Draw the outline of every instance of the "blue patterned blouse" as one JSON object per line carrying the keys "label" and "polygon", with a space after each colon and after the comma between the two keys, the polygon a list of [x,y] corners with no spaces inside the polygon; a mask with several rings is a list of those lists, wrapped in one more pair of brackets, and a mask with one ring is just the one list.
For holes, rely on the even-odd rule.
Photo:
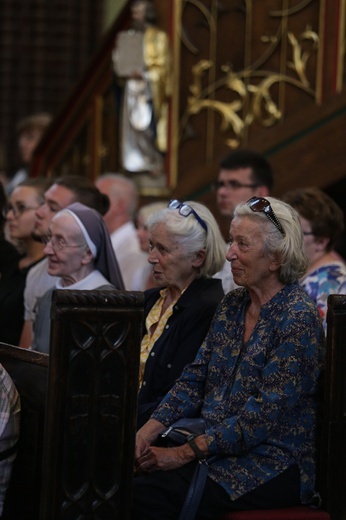
{"label": "blue patterned blouse", "polygon": [[299,464],[301,479],[301,498],[303,503],[308,503],[314,494],[315,464],[315,426],[318,400],[319,380],[324,354],[324,334],[316,306],[296,282],[286,286],[262,307],[259,319],[248,342],[243,345],[245,311],[250,302],[249,294],[244,287],[228,293],[219,306],[208,334],[193,363],[186,367],[181,377],[156,410],[152,417],[168,426],[181,417],[194,417],[200,415],[206,419],[209,425],[206,432],[210,455],[223,454],[227,455],[209,466],[209,476],[224,487],[232,500],[236,499],[279,474],[293,464]]}
{"label": "blue patterned blouse", "polygon": [[344,263],[337,261],[335,261],[320,267],[305,276],[301,281],[301,285],[303,288],[316,303],[322,319],[325,332],[327,328],[326,320],[328,296],[332,294],[346,294],[346,267]]}

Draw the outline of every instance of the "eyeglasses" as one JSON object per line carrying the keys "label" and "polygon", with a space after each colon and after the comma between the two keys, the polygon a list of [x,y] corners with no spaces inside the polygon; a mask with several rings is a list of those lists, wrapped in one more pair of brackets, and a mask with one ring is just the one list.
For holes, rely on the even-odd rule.
{"label": "eyeglasses", "polygon": [[180,214],[185,217],[187,217],[191,214],[193,214],[196,219],[203,229],[207,232],[207,226],[206,224],[197,213],[190,205],[183,203],[178,200],[174,199],[172,199],[169,203],[167,207],[171,209],[178,209]]}
{"label": "eyeglasses", "polygon": [[280,231],[283,236],[285,236],[285,232],[280,222],[274,212],[268,200],[262,197],[251,197],[246,203],[250,207],[253,212],[263,212],[268,218],[276,227]]}
{"label": "eyeglasses", "polygon": [[223,188],[235,190],[242,188],[256,188],[259,186],[256,184],[243,184],[236,180],[232,180],[224,181],[219,180],[214,183],[214,188],[217,190]]}
{"label": "eyeglasses", "polygon": [[37,207],[25,206],[25,205],[21,203],[16,203],[18,204],[12,205],[10,204],[4,207],[2,211],[3,218],[7,218],[7,214],[11,211],[13,212],[13,215],[16,219],[23,215],[26,211],[33,210],[37,210],[41,205],[35,206]]}
{"label": "eyeglasses", "polygon": [[61,237],[59,237],[53,236],[49,234],[42,237],[42,242],[46,245],[50,244],[52,248],[55,252],[64,250],[66,248],[76,248],[83,247],[86,245],[84,244],[69,244]]}

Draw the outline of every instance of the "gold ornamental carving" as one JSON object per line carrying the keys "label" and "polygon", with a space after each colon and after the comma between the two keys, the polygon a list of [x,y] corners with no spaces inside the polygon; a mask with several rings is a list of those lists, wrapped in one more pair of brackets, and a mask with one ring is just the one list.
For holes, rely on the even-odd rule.
{"label": "gold ornamental carving", "polygon": [[[189,87],[189,94],[180,122],[180,138],[183,140],[193,126],[195,116],[205,110],[220,116],[220,129],[225,135],[225,141],[230,148],[236,148],[246,141],[248,128],[255,123],[268,127],[276,124],[284,118],[286,89],[291,88],[298,89],[304,96],[308,96],[318,103],[318,54],[320,41],[319,27],[306,23],[299,32],[291,28],[300,27],[296,17],[302,16],[305,20],[304,12],[310,4],[319,5],[315,0],[305,0],[297,3],[286,0],[277,1],[277,9],[267,9],[266,16],[261,18],[268,23],[268,29],[264,24],[260,28],[260,37],[256,36],[255,27],[256,13],[260,7],[266,10],[266,2],[245,0],[237,3],[237,16],[242,16],[245,29],[243,55],[244,67],[239,70],[232,63],[232,55],[229,61],[216,66],[216,55],[218,47],[226,44],[227,34],[222,34],[222,42],[218,41],[218,22],[221,16],[220,9],[221,2],[210,0],[209,5],[199,0],[182,0],[182,23],[181,36],[182,44],[196,59],[191,71],[191,81]],[[184,9],[194,9],[204,20],[210,37],[209,56],[198,58],[198,45],[184,27]],[[253,57],[253,49],[257,42],[263,53]],[[227,4],[230,12],[235,3],[225,1],[223,5]],[[291,17],[295,17],[294,24],[289,22]]]}

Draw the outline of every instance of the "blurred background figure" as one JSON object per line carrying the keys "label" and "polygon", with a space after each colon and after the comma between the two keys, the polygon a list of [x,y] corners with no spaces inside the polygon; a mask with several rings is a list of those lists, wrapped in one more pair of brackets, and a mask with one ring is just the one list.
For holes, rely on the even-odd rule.
{"label": "blurred background figure", "polygon": [[[155,213],[167,207],[168,201],[157,201],[144,205],[140,207],[137,214],[136,221],[137,235],[140,243],[140,247],[142,251],[148,254],[149,252],[149,238],[148,221],[151,216]],[[156,286],[152,275],[152,267],[148,262],[148,270],[147,281],[144,288],[145,290]]]}
{"label": "blurred background figure", "polygon": [[[170,73],[171,75],[169,42],[167,34],[163,31],[156,27],[156,13],[154,3],[150,0],[135,0],[131,6],[132,20],[131,31],[121,32],[118,36],[113,55],[113,62],[118,86],[121,90],[121,132],[121,156],[122,166],[127,172],[144,174],[148,174],[158,178],[164,174],[164,154],[167,150],[167,138],[168,102],[171,88]],[[138,64],[134,70],[128,70],[128,63],[134,63],[128,58],[131,53],[138,53]],[[135,40],[136,46],[130,43]]]}
{"label": "blurred background figure", "polygon": [[7,180],[6,187],[7,194],[10,194],[16,186],[22,182],[28,177],[31,161],[33,157],[33,154],[43,135],[51,122],[52,116],[47,113],[38,113],[20,120],[17,126],[18,140],[18,147],[22,168],[17,171],[11,178]]}
{"label": "blurred background figure", "polygon": [[104,216],[104,220],[110,234],[112,243],[120,268],[126,290],[132,291],[141,291],[145,289],[148,269],[147,256],[141,249],[134,221],[138,205],[139,196],[137,186],[133,180],[120,174],[112,173],[107,173],[100,176],[96,181],[96,186],[101,192],[109,197],[110,201],[110,208]]}
{"label": "blurred background figure", "polygon": [[[0,181],[0,295],[2,295],[2,291],[1,287],[3,283],[6,278],[8,271],[12,269],[13,265],[17,265],[19,261],[20,257],[19,251],[17,249],[10,241],[6,239],[5,230],[6,219],[7,211],[7,199],[4,188],[2,183]],[[0,307],[2,305],[0,300]]]}
{"label": "blurred background figure", "polygon": [[[219,212],[226,220],[228,234],[229,225],[232,218],[235,207],[255,195],[263,197],[270,195],[273,183],[273,174],[271,165],[263,155],[251,149],[239,149],[228,153],[220,162],[218,177],[215,182],[216,200]],[[226,260],[223,268],[220,272],[216,273],[214,277],[221,278],[225,294],[238,287],[234,282],[231,270],[229,268],[229,264]],[[229,247],[225,245],[225,252]]]}
{"label": "blurred background figure", "polygon": [[195,202],[183,203],[173,199],[165,209],[151,215],[148,222],[150,246],[149,258],[156,287],[145,292],[145,325],[141,348],[140,371],[140,381],[141,387],[138,400],[138,427],[142,426],[180,375],[185,365],[193,360],[207,332],[217,306],[224,296],[221,280],[212,278],[224,263],[225,254],[224,241],[216,221],[210,211],[202,204]]}
{"label": "blurred background figure", "polygon": [[263,155],[253,150],[247,149],[240,149],[228,153],[220,162],[218,177],[215,183],[217,202],[218,209],[222,215],[228,218],[228,220],[232,219],[234,210],[237,205],[248,200],[250,197],[257,196],[265,197],[271,194],[273,182],[273,174],[271,165]]}
{"label": "blurred background figure", "polygon": [[20,255],[8,268],[5,275],[1,276],[0,285],[0,340],[18,346],[24,319],[24,305],[23,296],[26,277],[29,269],[38,263],[44,256],[42,243],[37,241],[32,237],[35,221],[35,211],[44,203],[44,194],[49,185],[49,179],[28,179],[13,189],[7,204],[2,211],[7,220],[9,236],[19,249]]}
{"label": "blurred background figure", "polygon": [[309,266],[307,271],[300,281],[303,288],[317,304],[326,331],[327,298],[331,294],[346,294],[346,266],[343,259],[333,250],[336,245],[344,229],[344,213],[331,197],[316,187],[309,187],[292,190],[286,193],[282,199],[296,209],[299,214],[304,236],[304,246],[309,259]]}
{"label": "blurred background figure", "polygon": [[169,201],[157,201],[144,205],[140,207],[137,213],[136,222],[137,233],[140,243],[141,250],[145,252],[149,252],[149,238],[148,223],[149,217],[155,213],[167,207]]}

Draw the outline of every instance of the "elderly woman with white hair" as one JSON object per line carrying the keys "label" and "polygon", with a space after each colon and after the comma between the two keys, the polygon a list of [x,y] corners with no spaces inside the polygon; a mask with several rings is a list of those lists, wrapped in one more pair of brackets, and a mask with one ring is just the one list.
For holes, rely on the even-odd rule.
{"label": "elderly woman with white hair", "polygon": [[138,426],[143,425],[179,376],[186,364],[193,360],[207,332],[217,306],[224,295],[221,280],[211,278],[223,266],[225,255],[224,242],[217,223],[210,211],[202,204],[195,202],[180,202],[173,199],[165,209],[151,215],[147,224],[149,232],[149,255],[148,260],[152,268],[152,277],[157,287],[145,291],[145,331],[141,346],[140,377],[141,386],[138,403]]}
{"label": "elderly woman with white hair", "polygon": [[53,217],[50,227],[49,233],[45,238],[46,246],[44,251],[48,259],[48,274],[59,277],[55,287],[47,291],[38,302],[37,309],[37,314],[34,325],[34,339],[31,348],[38,351],[49,353],[50,329],[50,310],[52,293],[54,289],[84,290],[103,289],[125,289],[118,265],[110,239],[109,233],[100,214],[96,211],[80,203],[74,203],[59,212]]}
{"label": "elderly woman with white hair", "polygon": [[[254,197],[245,203],[237,206],[230,227],[230,244],[227,256],[236,284],[242,287],[228,293],[218,308],[208,333],[194,361],[186,367],[179,379],[146,423],[137,433],[136,452],[137,475],[134,480],[134,520],[178,519],[193,474],[201,459],[216,456],[208,465],[208,474],[203,494],[195,512],[188,518],[213,519],[228,511],[235,510],[280,508],[312,503],[316,497],[315,478],[316,454],[315,446],[320,374],[323,366],[324,334],[316,306],[297,282],[309,265],[303,246],[303,235],[297,212],[285,203],[273,198]],[[157,435],[181,418],[203,418],[205,425],[204,432],[188,436],[184,444],[173,447],[157,447]]]}

